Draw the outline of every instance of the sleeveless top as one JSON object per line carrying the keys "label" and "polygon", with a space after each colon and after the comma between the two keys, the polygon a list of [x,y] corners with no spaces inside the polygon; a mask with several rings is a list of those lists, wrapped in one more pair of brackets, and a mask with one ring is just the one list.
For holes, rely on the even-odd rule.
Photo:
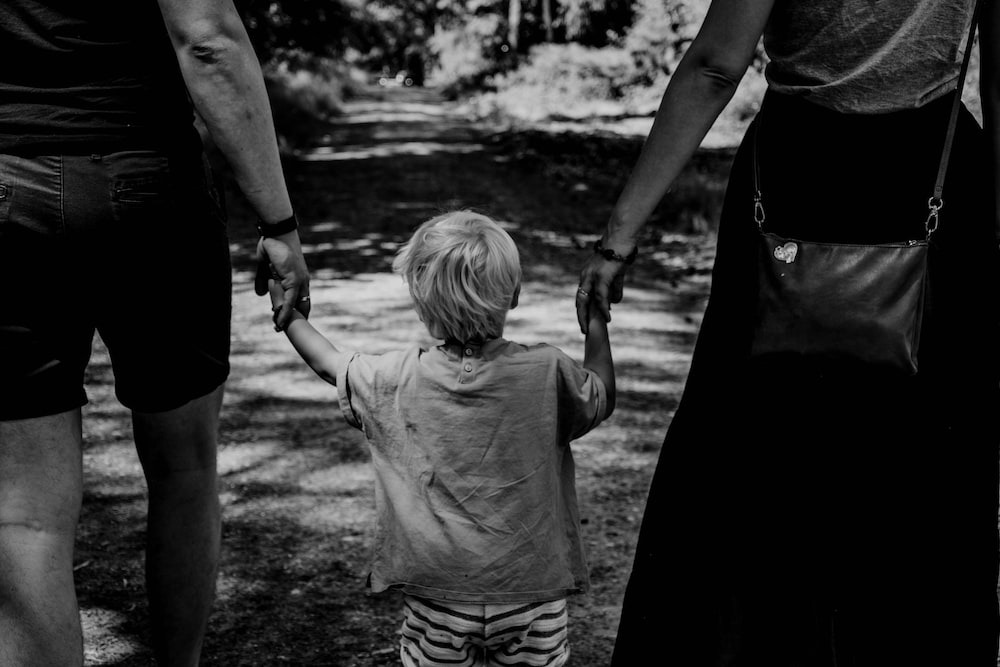
{"label": "sleeveless top", "polygon": [[764,34],[764,48],[770,60],[764,71],[769,87],[778,92],[800,96],[820,105],[845,113],[882,113],[919,107],[955,89],[973,9],[973,0],[776,0]]}
{"label": "sleeveless top", "polygon": [[0,153],[37,154],[85,154],[137,149],[201,150],[192,109],[156,0],[3,0],[0,9]]}

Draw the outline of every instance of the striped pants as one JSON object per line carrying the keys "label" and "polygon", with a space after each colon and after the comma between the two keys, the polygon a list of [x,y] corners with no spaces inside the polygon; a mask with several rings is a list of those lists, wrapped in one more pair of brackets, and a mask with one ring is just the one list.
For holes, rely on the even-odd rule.
{"label": "striped pants", "polygon": [[400,657],[404,667],[485,667],[502,666],[559,667],[567,663],[570,653],[567,634],[566,600],[513,604],[475,604],[443,602],[406,595],[404,599],[404,619],[402,627]]}

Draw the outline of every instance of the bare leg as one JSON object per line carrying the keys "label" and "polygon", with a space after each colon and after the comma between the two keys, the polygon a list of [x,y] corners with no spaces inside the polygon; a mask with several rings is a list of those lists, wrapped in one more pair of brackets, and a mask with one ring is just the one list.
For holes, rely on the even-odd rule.
{"label": "bare leg", "polygon": [[218,417],[224,388],[220,387],[213,392],[172,411],[160,413],[133,413],[135,441],[146,479],[149,493],[146,558],[146,582],[149,599],[154,654],[160,667],[192,667],[197,666],[214,596],[221,537],[221,516],[217,488],[216,455]]}
{"label": "bare leg", "polygon": [[82,495],[81,418],[79,409],[57,415],[34,419],[0,422],[0,665],[7,667],[74,667],[83,663],[82,633],[73,577],[73,548]]}

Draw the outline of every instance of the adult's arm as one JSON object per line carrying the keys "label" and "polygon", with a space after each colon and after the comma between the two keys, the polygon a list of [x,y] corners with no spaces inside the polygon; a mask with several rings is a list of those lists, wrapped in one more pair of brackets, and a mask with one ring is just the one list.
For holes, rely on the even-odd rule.
{"label": "adult's arm", "polygon": [[[273,122],[260,66],[241,19],[231,0],[158,0],[188,91],[214,142],[231,167],[238,185],[263,224],[272,224],[292,216],[292,208],[282,170]],[[277,319],[277,325],[282,328],[289,322],[293,307],[308,315],[309,302],[299,300],[309,294],[309,277],[297,231],[263,240],[262,248],[278,275],[284,291],[284,303]]]}
{"label": "adult's arm", "polygon": [[[702,141],[714,122],[731,99],[751,62],[775,0],[713,0],[698,33],[670,79],[648,136],[632,172],[614,207],[602,240],[603,245],[624,257],[635,247],[639,234],[647,219]],[[610,322],[610,303],[620,301],[622,264],[594,255],[581,272],[580,286]],[[587,329],[587,298],[577,297],[578,323],[584,333]]]}
{"label": "adult's arm", "polygon": [[995,228],[997,240],[1000,241],[1000,2],[984,2],[980,19],[980,95],[982,103],[984,126],[989,144],[996,206]]}

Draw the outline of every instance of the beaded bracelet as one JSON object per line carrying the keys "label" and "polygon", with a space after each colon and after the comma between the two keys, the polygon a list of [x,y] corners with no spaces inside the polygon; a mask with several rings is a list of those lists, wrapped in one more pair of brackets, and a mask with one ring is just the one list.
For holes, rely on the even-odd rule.
{"label": "beaded bracelet", "polygon": [[604,248],[601,240],[599,238],[594,245],[594,253],[601,255],[605,260],[623,263],[630,266],[636,258],[638,250],[637,246],[633,248],[631,252],[627,256],[623,256],[611,249]]}

